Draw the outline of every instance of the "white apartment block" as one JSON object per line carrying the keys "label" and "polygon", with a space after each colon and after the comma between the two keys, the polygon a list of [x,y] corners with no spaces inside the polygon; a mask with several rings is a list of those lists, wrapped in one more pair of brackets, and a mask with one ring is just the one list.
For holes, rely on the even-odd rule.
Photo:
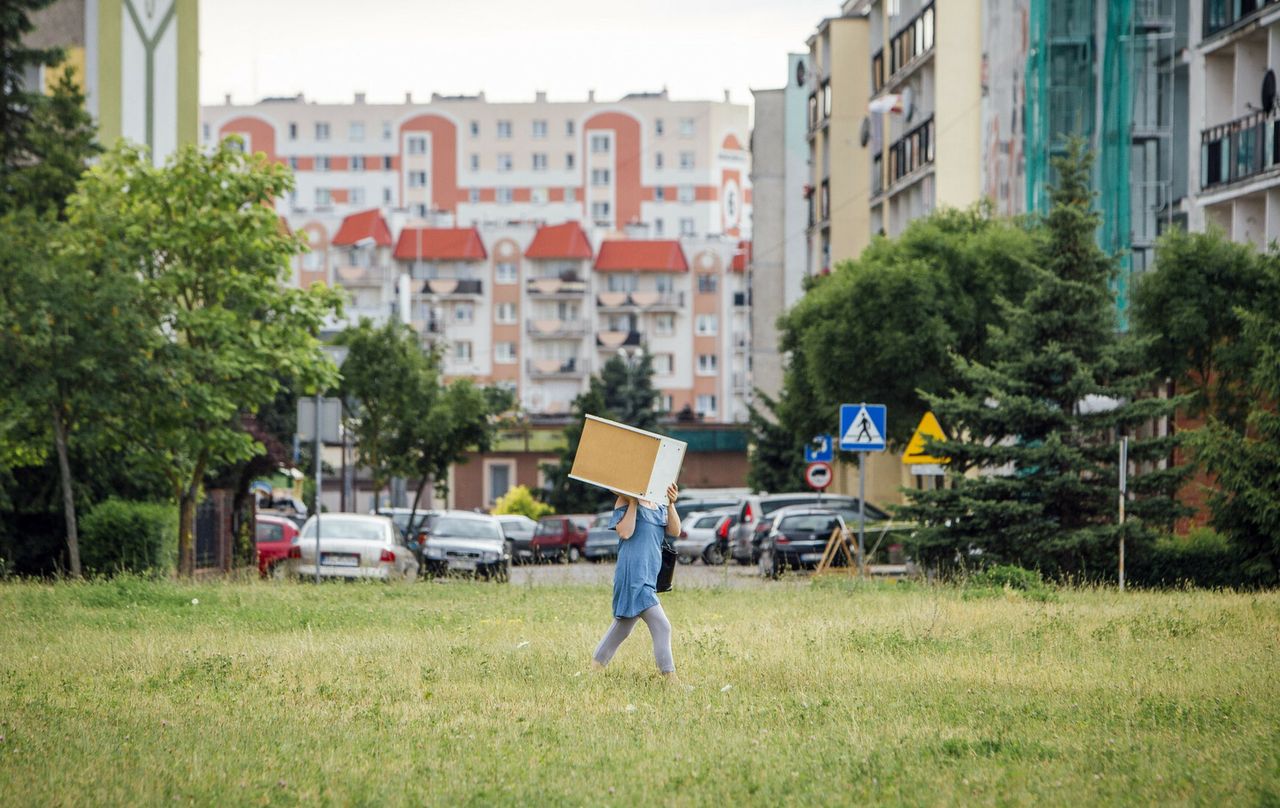
{"label": "white apartment block", "polygon": [[730,103],[671,101],[664,93],[628,96],[615,103],[579,102],[487,103],[482,96],[395,105],[306,103],[302,98],[203,108],[202,134],[206,146],[234,133],[244,138],[247,147],[294,168],[297,190],[276,205],[292,229],[304,231],[313,250],[300,260],[295,281],[304,286],[317,281],[342,286],[352,299],[344,320],[401,318],[443,352],[445,374],[510,387],[531,414],[563,414],[609,356],[650,350],[663,411],[719,422],[745,421],[750,382],[749,296],[743,271],[749,246],[751,197],[747,107]]}

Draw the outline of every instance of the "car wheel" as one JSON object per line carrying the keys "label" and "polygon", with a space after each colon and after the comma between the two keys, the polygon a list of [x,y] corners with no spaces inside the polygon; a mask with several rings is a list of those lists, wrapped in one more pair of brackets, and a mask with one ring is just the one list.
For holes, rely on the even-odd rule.
{"label": "car wheel", "polygon": [[513,543],[509,541],[504,543],[504,550],[506,555],[508,559],[514,560],[516,555]]}
{"label": "car wheel", "polygon": [[581,553],[578,547],[574,545],[570,545],[566,550],[565,554],[566,562],[569,563],[575,563],[581,559]]}
{"label": "car wheel", "polygon": [[682,565],[688,565],[693,563],[694,559],[692,556],[687,556],[683,554],[679,554],[677,557],[678,563]]}
{"label": "car wheel", "polygon": [[724,564],[725,561],[724,554],[716,544],[711,544],[704,552],[702,557],[705,564],[712,566],[718,566]]}
{"label": "car wheel", "polygon": [[772,549],[768,549],[762,548],[759,557],[759,566],[762,577],[772,580],[776,580],[779,576],[779,568],[776,555]]}

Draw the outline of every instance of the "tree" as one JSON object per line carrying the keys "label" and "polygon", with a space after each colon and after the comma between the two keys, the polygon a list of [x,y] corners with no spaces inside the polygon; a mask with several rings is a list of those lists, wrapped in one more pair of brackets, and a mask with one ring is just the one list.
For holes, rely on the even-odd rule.
{"label": "tree", "polygon": [[51,67],[61,61],[63,54],[59,48],[30,48],[23,40],[35,29],[29,15],[50,5],[54,0],[9,0],[0,5],[0,213],[22,205],[12,182],[16,173],[39,161],[39,155],[34,153],[31,142],[33,110],[41,103],[40,89],[24,86],[30,70],[41,66]]}
{"label": "tree", "polygon": [[210,468],[237,462],[261,451],[261,446],[242,428],[241,417],[275,398],[284,374],[310,386],[329,384],[337,371],[320,353],[318,335],[324,320],[341,306],[337,293],[318,287],[311,290],[287,289],[290,258],[302,249],[302,240],[283,228],[271,204],[289,192],[293,180],[286,168],[269,163],[264,154],[244,155],[239,139],[230,139],[208,154],[192,146],[182,148],[161,168],[154,168],[143,152],[125,145],[116,146],[87,174],[70,202],[70,254],[78,260],[132,274],[141,280],[142,295],[137,308],[148,324],[145,375],[133,383],[146,394],[135,397],[129,419],[130,431],[165,475],[179,510],[179,569],[184,575],[192,573],[194,515],[203,479]]}
{"label": "tree", "polygon": [[[1116,437],[1173,411],[1179,401],[1144,396],[1155,376],[1140,371],[1142,344],[1119,336],[1109,284],[1115,272],[1115,260],[1099,249],[1094,238],[1098,223],[1088,182],[1091,156],[1075,141],[1068,156],[1055,162],[1060,182],[1051,192],[1051,208],[1044,225],[1048,243],[1043,268],[1033,269],[1034,283],[1021,305],[1004,304],[1004,326],[992,329],[990,362],[955,356],[953,366],[962,383],[948,392],[924,396],[954,439],[941,443],[929,441],[932,453],[950,456],[949,489],[907,492],[911,503],[900,511],[921,524],[912,549],[929,564],[965,557],[976,548],[987,562],[1010,562],[1088,578],[1110,571],[1121,530],[1115,520],[1118,467]],[[1135,539],[1147,537],[1150,524],[1169,525],[1179,512],[1171,496],[1183,473],[1168,469],[1145,473],[1130,484],[1135,496],[1125,534]],[[1134,439],[1129,458],[1139,465],[1167,458],[1173,438]]]}
{"label": "tree", "polygon": [[1160,238],[1154,270],[1139,277],[1134,289],[1133,318],[1135,332],[1149,340],[1148,358],[1161,375],[1174,381],[1178,389],[1193,392],[1189,410],[1193,415],[1212,414],[1224,424],[1242,431],[1249,400],[1251,353],[1242,337],[1243,322],[1239,312],[1253,309],[1263,292],[1265,281],[1265,261],[1251,245],[1233,243],[1218,230],[1193,235],[1175,228]]}
{"label": "tree", "polygon": [[787,413],[782,404],[761,391],[756,390],[756,401],[763,404],[763,410],[754,403],[748,407],[748,421],[753,437],[747,480],[748,487],[757,492],[786,492],[800,489],[805,485],[804,476],[803,450],[806,442],[797,439],[797,430],[789,427]]}
{"label": "tree", "polygon": [[493,515],[503,515],[512,514],[525,516],[536,521],[543,516],[554,513],[554,508],[536,499],[528,487],[523,485],[518,485],[508,490],[505,494],[498,498],[492,510]]}
{"label": "tree", "polygon": [[650,431],[657,431],[658,421],[655,405],[657,394],[652,385],[652,357],[646,352],[633,364],[617,356],[609,358],[598,376],[592,376],[587,390],[575,398],[570,423],[565,429],[566,444],[556,465],[546,467],[548,493],[547,500],[559,513],[580,513],[597,511],[612,505],[612,495],[602,489],[573,481],[569,476],[581,437],[586,414],[595,415]]}

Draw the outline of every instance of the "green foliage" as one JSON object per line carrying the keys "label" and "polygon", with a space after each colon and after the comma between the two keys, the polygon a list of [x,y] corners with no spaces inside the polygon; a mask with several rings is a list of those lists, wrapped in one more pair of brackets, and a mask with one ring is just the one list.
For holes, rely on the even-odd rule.
{"label": "green foliage", "polygon": [[507,493],[498,498],[491,512],[496,515],[505,515],[512,514],[525,516],[536,521],[543,516],[552,514],[556,511],[551,506],[536,499],[527,486],[520,485],[509,489]]}
{"label": "green foliage", "polygon": [[[1056,162],[1059,185],[1051,191],[1052,207],[1043,226],[1048,247],[1042,266],[1033,268],[1035,282],[1020,305],[1005,304],[1005,325],[992,329],[989,362],[956,355],[953,366],[962,383],[949,392],[925,395],[953,440],[929,443],[933,450],[951,458],[947,487],[932,491],[908,491],[909,503],[900,514],[922,525],[910,542],[914,557],[928,564],[947,564],[981,548],[986,561],[1035,567],[1054,575],[1093,579],[1112,575],[1121,528],[1115,523],[1118,459],[1115,434],[1133,434],[1149,420],[1170,415],[1182,400],[1148,397],[1155,377],[1141,370],[1141,344],[1116,334],[1114,306],[1109,288],[1116,262],[1097,247],[1094,237],[1099,217],[1091,208],[1088,152],[1076,141],[1069,156]],[[1131,520],[1122,528],[1131,548],[1150,538],[1154,528],[1168,528],[1180,512],[1171,495],[1186,473],[1177,469],[1151,471],[1132,480]],[[1132,439],[1129,458],[1137,464],[1160,461],[1170,454],[1175,438]]]}
{"label": "green foliage", "polygon": [[1007,588],[1025,591],[1044,587],[1045,583],[1042,575],[1039,571],[1027,569],[1013,565],[1006,565],[996,564],[984,568],[970,576],[968,583],[974,586],[985,587]]}
{"label": "green foliage", "polygon": [[556,465],[544,467],[547,483],[547,501],[558,513],[593,513],[610,507],[614,496],[603,489],[572,480],[569,476],[581,437],[585,416],[589,414],[627,424],[650,431],[659,431],[655,404],[657,395],[652,385],[652,357],[646,352],[634,366],[617,356],[611,357],[602,368],[600,375],[590,378],[588,390],[575,398],[569,425],[565,428],[566,444]]}
{"label": "green foliage", "polygon": [[[42,95],[30,109],[29,133],[26,139],[30,160],[8,175],[9,185],[12,196],[8,204],[42,213],[61,213],[86,166],[87,159],[100,153],[101,149],[96,141],[96,128],[85,106],[85,96],[75,82],[73,68],[67,67],[62,72],[50,95]],[[0,202],[0,211],[8,206]]]}
{"label": "green foliage", "polygon": [[83,518],[81,543],[85,570],[90,573],[147,572],[172,573],[177,555],[177,509],[171,504],[139,502],[111,498],[97,505]]}
{"label": "green foliage", "polygon": [[1242,567],[1240,553],[1223,533],[1200,527],[1185,536],[1161,535],[1147,550],[1129,558],[1127,570],[1129,579],[1136,585],[1152,587],[1183,587],[1188,585],[1210,588],[1254,585],[1266,582],[1248,575]]}
{"label": "green foliage", "polygon": [[39,87],[24,86],[29,68],[55,66],[63,57],[63,52],[56,48],[35,48],[25,43],[34,28],[30,15],[52,4],[53,0],[7,0],[0,4],[0,214],[26,203],[16,192],[15,175],[39,160],[40,156],[31,141],[38,133],[31,124],[44,100]]}
{"label": "green foliage", "polygon": [[776,401],[762,391],[756,390],[755,400],[763,405],[763,411],[755,402],[748,407],[748,420],[752,433],[752,443],[747,480],[748,486],[755,492],[785,492],[801,490],[805,487],[803,453],[806,441],[797,439],[797,428],[789,425],[790,408],[787,401]]}

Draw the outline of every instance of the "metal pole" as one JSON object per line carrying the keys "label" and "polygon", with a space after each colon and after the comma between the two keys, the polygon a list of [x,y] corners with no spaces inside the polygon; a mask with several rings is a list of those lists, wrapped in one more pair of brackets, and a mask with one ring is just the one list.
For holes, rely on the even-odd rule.
{"label": "metal pole", "polygon": [[1121,592],[1125,591],[1125,544],[1124,527],[1126,515],[1125,510],[1127,492],[1128,436],[1121,438],[1120,448],[1119,479],[1118,521],[1120,528],[1118,568],[1118,585]]}
{"label": "metal pole", "polygon": [[314,447],[315,479],[315,493],[314,502],[316,535],[315,558],[315,583],[320,583],[320,563],[321,551],[320,546],[322,475],[322,467],[321,412],[323,399],[318,391],[315,398],[315,443]]}
{"label": "metal pole", "polygon": [[859,521],[858,544],[858,559],[860,576],[865,576],[865,558],[864,554],[865,546],[865,460],[867,455],[866,451],[859,451]]}

